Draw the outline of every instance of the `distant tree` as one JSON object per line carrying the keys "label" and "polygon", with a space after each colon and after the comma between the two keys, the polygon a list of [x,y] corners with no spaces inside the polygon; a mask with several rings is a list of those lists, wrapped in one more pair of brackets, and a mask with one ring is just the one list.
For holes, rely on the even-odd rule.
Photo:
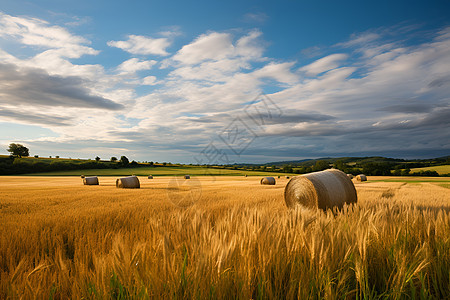
{"label": "distant tree", "polygon": [[333,165],[333,167],[339,170],[343,171],[347,173],[347,169],[348,169],[347,165],[345,164],[343,160],[337,160]]}
{"label": "distant tree", "polygon": [[96,162],[99,162],[100,161],[100,157],[98,156],[95,157]]}
{"label": "distant tree", "polygon": [[393,175],[396,176],[401,176],[402,174],[402,170],[400,169],[396,169],[393,171]]}
{"label": "distant tree", "polygon": [[11,153],[12,156],[18,157],[20,158],[24,156],[27,157],[29,156],[29,149],[21,144],[11,143],[8,148],[7,151]]}
{"label": "distant tree", "polygon": [[166,166],[167,164],[167,162],[163,162],[163,166]]}
{"label": "distant tree", "polygon": [[117,157],[111,157],[110,160],[112,162],[116,162],[118,160]]}
{"label": "distant tree", "polygon": [[49,158],[52,158],[52,156],[49,156]]}
{"label": "distant tree", "polygon": [[34,155],[34,158],[39,158],[39,156],[38,155]]}
{"label": "distant tree", "polygon": [[61,157],[57,155],[57,156],[54,157],[58,159]]}
{"label": "distant tree", "polygon": [[329,162],[324,160],[318,160],[315,164],[313,168],[314,171],[321,171],[329,168]]}
{"label": "distant tree", "polygon": [[387,176],[391,175],[391,168],[389,164],[385,163],[378,163],[370,162],[363,165],[363,169],[362,172],[367,175],[378,176]]}
{"label": "distant tree", "polygon": [[403,170],[402,171],[401,175],[404,176],[408,176],[410,174],[411,170],[410,168],[407,168]]}
{"label": "distant tree", "polygon": [[283,168],[283,172],[288,173],[293,173],[293,169],[291,165],[284,165]]}
{"label": "distant tree", "polygon": [[155,165],[154,164],[153,161],[150,161],[149,164],[151,166]]}
{"label": "distant tree", "polygon": [[129,163],[129,161],[127,157],[125,156],[121,156],[120,161],[120,162],[123,166],[127,166]]}
{"label": "distant tree", "polygon": [[137,162],[133,160],[130,164],[132,167],[135,167],[139,165]]}

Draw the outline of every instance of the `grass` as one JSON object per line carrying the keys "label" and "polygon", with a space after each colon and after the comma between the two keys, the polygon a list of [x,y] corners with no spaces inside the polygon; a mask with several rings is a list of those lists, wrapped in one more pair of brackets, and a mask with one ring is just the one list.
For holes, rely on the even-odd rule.
{"label": "grass", "polygon": [[91,176],[125,176],[133,174],[140,176],[146,176],[150,175],[159,176],[179,176],[189,174],[187,175],[200,176],[242,176],[246,175],[251,176],[276,176],[293,175],[288,173],[283,173],[271,172],[235,170],[214,168],[209,168],[194,166],[160,166],[156,167],[142,167],[136,168],[114,169],[99,169],[77,170],[61,171],[27,174],[33,176],[78,176],[82,175]]}
{"label": "grass", "polygon": [[439,165],[441,166],[436,166],[419,168],[415,168],[411,169],[411,172],[428,171],[435,171],[439,174],[449,174],[450,172],[450,165]]}
{"label": "grass", "polygon": [[[339,212],[306,211],[301,209],[290,210],[285,207],[283,193],[287,179],[279,179],[276,186],[261,186],[257,178],[221,177],[195,177],[190,180],[175,183],[171,177],[141,178],[142,189],[123,190],[114,188],[114,177],[101,177],[99,186],[82,186],[79,177],[1,177],[0,187],[0,299],[57,298],[117,299],[134,298],[265,299],[269,298],[332,299],[340,298],[389,299],[445,299],[450,293],[450,199],[447,189],[430,183],[381,182],[355,183],[358,193],[358,205]],[[177,199],[192,199],[187,206]],[[193,186],[202,192],[193,193]]]}
{"label": "grass", "polygon": [[[26,157],[23,157],[20,159],[29,162],[45,162],[50,163],[54,161],[63,162],[87,162],[91,160],[85,159],[80,159],[68,158],[42,157],[35,158],[34,156],[30,156]],[[11,156],[7,155],[0,155],[0,158],[8,158]],[[92,160],[90,161],[94,161],[96,160]]]}
{"label": "grass", "polygon": [[424,183],[428,182],[430,183],[435,182],[435,183],[439,182],[448,183],[450,182],[450,177],[433,177],[411,176],[368,176],[368,181],[366,182],[388,182],[409,183]]}

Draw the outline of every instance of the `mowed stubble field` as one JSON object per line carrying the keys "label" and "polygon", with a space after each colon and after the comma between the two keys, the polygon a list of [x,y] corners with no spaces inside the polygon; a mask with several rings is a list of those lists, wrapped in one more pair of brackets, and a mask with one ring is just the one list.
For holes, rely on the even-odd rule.
{"label": "mowed stubble field", "polygon": [[258,177],[194,177],[190,180],[176,180],[172,177],[140,178],[142,189],[116,189],[114,177],[100,177],[100,186],[83,186],[79,177],[0,177],[0,298],[72,298],[107,299],[138,298],[328,298],[401,298],[418,297],[443,299],[450,295],[450,178],[401,178],[369,177],[369,183],[355,183],[358,194],[358,205],[339,212],[328,212],[286,209],[282,192],[289,179],[279,178],[275,186],[260,186]]}

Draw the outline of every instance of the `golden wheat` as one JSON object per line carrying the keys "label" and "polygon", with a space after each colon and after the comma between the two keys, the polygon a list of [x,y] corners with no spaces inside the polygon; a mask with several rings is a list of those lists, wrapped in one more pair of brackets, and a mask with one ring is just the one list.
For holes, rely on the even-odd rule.
{"label": "golden wheat", "polygon": [[174,205],[174,197],[192,197],[192,180],[182,185],[172,186],[170,178],[156,178],[151,181],[141,179],[141,189],[127,190],[115,189],[114,178],[101,177],[100,186],[83,186],[78,178],[3,177],[0,186],[0,298],[82,298],[105,299],[136,298],[328,298],[403,298],[413,296],[427,298],[446,298],[450,293],[450,200],[448,190],[437,183],[404,183],[368,182],[355,184],[358,192],[358,206],[328,212],[286,209],[283,198],[284,187],[288,180],[281,178],[276,186],[260,186],[259,178],[205,177],[201,179],[191,206]]}

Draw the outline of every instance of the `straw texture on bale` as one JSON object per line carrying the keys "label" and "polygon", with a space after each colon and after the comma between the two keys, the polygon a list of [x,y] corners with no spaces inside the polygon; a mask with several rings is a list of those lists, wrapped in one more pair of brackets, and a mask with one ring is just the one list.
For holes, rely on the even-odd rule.
{"label": "straw texture on bale", "polygon": [[184,175],[184,179],[190,179],[190,175]]}
{"label": "straw texture on bale", "polygon": [[347,176],[351,179],[353,179],[355,177],[351,174],[347,174]]}
{"label": "straw texture on bale", "polygon": [[367,179],[366,175],[362,174],[358,175],[356,177],[357,182],[358,181],[367,181]]}
{"label": "straw texture on bale", "polygon": [[126,177],[117,179],[116,182],[116,187],[119,188],[140,188],[140,184],[139,179],[135,176],[129,176],[131,177]]}
{"label": "straw texture on bale", "polygon": [[316,172],[294,177],[289,181],[285,188],[285,201],[287,206],[292,208],[298,205],[309,208],[319,208],[323,210],[335,207],[341,208],[345,204],[357,203],[357,194],[353,183],[345,173],[336,169],[330,169],[324,171]]}
{"label": "straw texture on bale", "polygon": [[86,185],[99,185],[99,182],[98,177],[94,176],[95,177],[84,177],[83,180],[83,184]]}
{"label": "straw texture on bale", "polygon": [[265,177],[261,179],[260,183],[263,185],[275,185],[276,183],[275,178],[271,177]]}
{"label": "straw texture on bale", "polygon": [[149,174],[148,179],[153,179],[153,177],[154,176],[150,175]]}

